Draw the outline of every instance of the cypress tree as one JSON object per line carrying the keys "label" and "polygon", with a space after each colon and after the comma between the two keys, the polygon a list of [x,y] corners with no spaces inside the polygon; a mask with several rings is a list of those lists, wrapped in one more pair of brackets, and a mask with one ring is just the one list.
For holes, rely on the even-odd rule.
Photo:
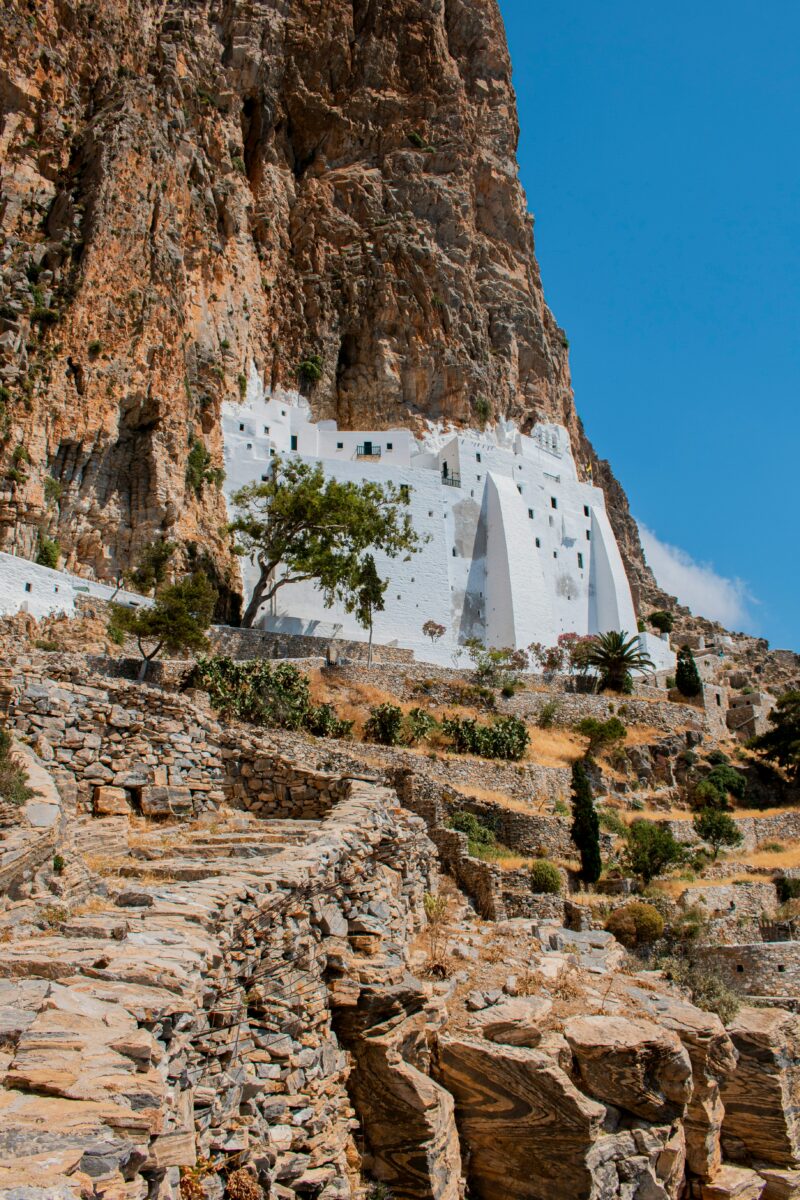
{"label": "cypress tree", "polygon": [[600,830],[599,819],[594,806],[592,789],[585,761],[579,760],[572,765],[572,801],[573,821],[571,829],[571,838],[579,853],[581,862],[580,876],[585,882],[594,883],[599,879],[602,868],[600,849]]}
{"label": "cypress tree", "polygon": [[687,645],[678,650],[676,676],[676,685],[681,694],[687,697],[693,697],[699,695],[702,691],[702,684],[695,660],[691,650]]}

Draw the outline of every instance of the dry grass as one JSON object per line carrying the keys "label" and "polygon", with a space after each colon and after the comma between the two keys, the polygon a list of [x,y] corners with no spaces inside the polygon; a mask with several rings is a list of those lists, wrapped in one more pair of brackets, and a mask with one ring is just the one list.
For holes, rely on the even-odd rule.
{"label": "dry grass", "polygon": [[541,766],[571,768],[572,764],[584,754],[587,739],[562,728],[554,727],[542,729],[535,725],[529,727],[531,743],[527,756],[530,760]]}
{"label": "dry grass", "polygon": [[782,851],[772,851],[763,849],[741,852],[733,851],[730,856],[738,863],[743,863],[748,866],[781,869],[791,868],[800,866],[800,842],[789,843]]}

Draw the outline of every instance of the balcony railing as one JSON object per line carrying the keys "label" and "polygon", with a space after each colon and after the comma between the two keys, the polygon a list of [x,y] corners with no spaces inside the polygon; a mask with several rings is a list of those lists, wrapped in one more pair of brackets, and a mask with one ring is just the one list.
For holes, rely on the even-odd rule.
{"label": "balcony railing", "polygon": [[442,483],[447,486],[456,487],[461,488],[461,478],[460,474],[448,473],[449,474],[442,473]]}
{"label": "balcony railing", "polygon": [[375,459],[381,457],[382,447],[371,443],[357,444],[356,453],[356,458],[368,458]]}

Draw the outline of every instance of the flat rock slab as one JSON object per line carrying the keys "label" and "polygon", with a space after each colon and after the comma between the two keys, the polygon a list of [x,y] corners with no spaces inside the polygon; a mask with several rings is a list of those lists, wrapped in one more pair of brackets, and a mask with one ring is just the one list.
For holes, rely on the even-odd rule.
{"label": "flat rock slab", "polygon": [[552,1001],[545,997],[521,997],[501,1002],[482,1010],[475,1019],[475,1025],[485,1038],[491,1042],[514,1046],[533,1047],[537,1046],[541,1040],[543,1023],[552,1008]]}

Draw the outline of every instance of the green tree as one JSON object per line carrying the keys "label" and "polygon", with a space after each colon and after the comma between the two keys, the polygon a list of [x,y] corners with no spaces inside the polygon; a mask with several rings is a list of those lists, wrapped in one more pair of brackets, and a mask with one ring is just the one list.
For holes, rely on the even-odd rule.
{"label": "green tree", "polygon": [[663,633],[671,633],[674,627],[674,617],[670,612],[663,610],[657,610],[650,613],[648,620],[651,625]]}
{"label": "green tree", "polygon": [[689,646],[680,647],[677,657],[676,685],[679,692],[688,698],[694,697],[702,693],[702,684],[695,659]]}
{"label": "green tree", "polygon": [[742,834],[735,820],[727,814],[717,809],[709,809],[703,810],[693,818],[693,825],[696,833],[701,840],[711,845],[714,859],[716,859],[722,846],[734,848],[742,843]]}
{"label": "green tree", "polygon": [[631,671],[645,672],[654,670],[650,656],[640,650],[637,636],[628,637],[626,632],[612,631],[599,635],[584,653],[584,659],[587,665],[594,668],[600,675],[600,690],[608,689],[620,692],[629,691],[631,686]]}
{"label": "green tree", "polygon": [[57,570],[60,557],[60,545],[58,541],[50,538],[40,531],[38,539],[36,560],[37,564]]}
{"label": "green tree", "polygon": [[611,717],[605,722],[592,717],[588,717],[581,720],[576,726],[576,731],[590,740],[584,756],[591,759],[595,754],[620,742],[626,737],[627,727],[616,717]]}
{"label": "green tree", "polygon": [[127,577],[133,587],[144,594],[156,594],[166,579],[168,569],[178,545],[159,535],[158,538],[144,546],[139,557],[138,564],[129,572]]}
{"label": "green tree", "polygon": [[259,569],[259,579],[241,622],[250,627],[263,603],[272,598],[281,587],[294,582],[314,580],[329,606],[337,599],[350,603],[358,590],[359,565],[365,550],[379,549],[390,557],[409,557],[422,545],[408,514],[409,492],[388,483],[342,481],[326,476],[320,464],[312,465],[294,457],[284,460],[276,458],[267,481],[247,485],[233,495],[237,515],[227,528],[235,535],[237,552],[253,558]]}
{"label": "green tree", "polygon": [[573,820],[571,830],[571,838],[579,853],[581,864],[580,876],[585,882],[594,883],[599,879],[602,868],[600,849],[600,828],[599,819],[594,804],[592,789],[585,761],[579,760],[572,764],[572,804]]}
{"label": "green tree", "polygon": [[142,660],[138,678],[140,682],[145,679],[150,662],[163,650],[173,654],[203,649],[207,646],[206,632],[210,624],[218,594],[204,574],[197,573],[161,590],[152,606],[133,609],[116,604],[112,606],[109,632],[112,637],[128,634],[136,639]]}
{"label": "green tree", "polygon": [[359,624],[369,632],[367,666],[372,667],[373,622],[375,613],[384,610],[384,596],[389,580],[382,580],[378,574],[372,554],[366,554],[359,565],[353,592],[348,602],[348,611],[354,611]]}
{"label": "green tree", "polygon": [[648,821],[640,818],[634,821],[629,828],[628,842],[624,855],[626,863],[630,870],[647,884],[668,866],[683,860],[684,850],[664,823]]}
{"label": "green tree", "polygon": [[768,716],[772,728],[751,741],[750,746],[770,761],[776,763],[787,771],[793,779],[800,779],[800,690],[790,690],[778,699],[776,706]]}

